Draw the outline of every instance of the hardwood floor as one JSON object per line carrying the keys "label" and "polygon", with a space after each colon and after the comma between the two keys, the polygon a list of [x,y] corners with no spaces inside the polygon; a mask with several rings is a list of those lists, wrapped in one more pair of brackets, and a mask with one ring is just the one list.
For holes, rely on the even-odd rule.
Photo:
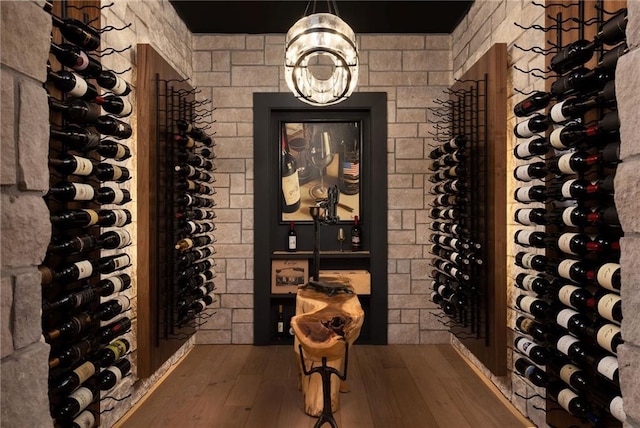
{"label": "hardwood floor", "polygon": [[[351,351],[347,380],[351,391],[340,395],[340,409],[334,415],[339,428],[480,428],[487,427],[512,428],[533,426],[528,421],[490,389],[451,345],[391,345],[387,346],[355,345]],[[194,428],[198,427],[217,428],[305,428],[314,426],[316,419],[303,413],[301,394],[297,387],[297,368],[292,346],[255,347],[248,345],[197,345],[175,369],[145,400],[117,424],[117,428]]]}

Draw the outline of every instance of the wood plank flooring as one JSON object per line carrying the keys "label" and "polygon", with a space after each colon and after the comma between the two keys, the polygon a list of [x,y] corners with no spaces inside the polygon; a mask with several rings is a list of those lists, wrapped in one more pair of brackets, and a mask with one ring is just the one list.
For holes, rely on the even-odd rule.
{"label": "wood plank flooring", "polygon": [[[451,345],[391,345],[387,346],[355,345],[351,351],[348,375],[349,392],[340,394],[340,409],[334,415],[339,428],[513,428],[534,426],[495,394]],[[312,428],[317,420],[304,413],[301,393],[298,389],[296,361],[292,346],[255,347],[248,345],[197,345],[174,370],[143,402],[116,424],[116,428],[243,428]]]}

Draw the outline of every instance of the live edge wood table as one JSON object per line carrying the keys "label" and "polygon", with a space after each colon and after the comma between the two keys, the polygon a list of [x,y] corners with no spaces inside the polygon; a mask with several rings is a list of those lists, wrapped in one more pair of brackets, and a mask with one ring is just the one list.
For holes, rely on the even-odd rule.
{"label": "live edge wood table", "polygon": [[[331,295],[307,286],[301,286],[298,290],[296,300],[296,314],[290,322],[295,335],[294,349],[297,354],[301,389],[303,394],[305,413],[317,417],[324,416],[328,409],[324,409],[323,384],[323,358],[326,358],[326,365],[333,374],[345,373],[345,350],[358,338],[364,319],[364,313],[357,296],[349,285],[341,284],[352,292],[348,293],[339,291]],[[341,388],[341,378],[332,376],[330,382],[331,412],[335,412],[339,407],[339,392]],[[304,354],[301,359],[300,346]],[[343,390],[349,390],[344,384]]]}

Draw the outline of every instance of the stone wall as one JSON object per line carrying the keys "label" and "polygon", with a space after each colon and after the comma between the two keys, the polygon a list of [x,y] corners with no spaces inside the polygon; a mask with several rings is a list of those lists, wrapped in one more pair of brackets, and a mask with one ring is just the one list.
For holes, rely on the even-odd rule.
{"label": "stone wall", "polygon": [[[440,343],[449,341],[449,335],[430,313],[436,308],[429,300],[428,219],[426,208],[429,198],[426,194],[429,184],[425,158],[433,143],[429,133],[432,129],[427,123],[427,108],[435,105],[434,101],[452,81],[451,37],[447,35],[364,35],[358,36],[361,70],[357,91],[382,91],[388,93],[388,168],[389,314],[389,343]],[[193,38],[193,74],[195,85],[204,90],[202,96],[212,99],[217,109],[214,113],[217,148],[217,201],[218,276],[216,285],[221,295],[221,307],[197,334],[197,343],[253,343],[253,162],[253,136],[252,97],[253,92],[289,92],[284,81],[283,62],[284,35],[213,35],[195,34]]]}

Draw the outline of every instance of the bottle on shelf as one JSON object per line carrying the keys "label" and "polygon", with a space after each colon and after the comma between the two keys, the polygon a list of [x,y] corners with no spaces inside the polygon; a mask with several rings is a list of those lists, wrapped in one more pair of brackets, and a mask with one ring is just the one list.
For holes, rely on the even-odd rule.
{"label": "bottle on shelf", "polygon": [[467,273],[462,272],[455,264],[445,260],[441,259],[434,259],[432,262],[434,266],[438,269],[446,273],[456,279],[460,281],[469,281],[470,277]]}
{"label": "bottle on shelf", "polygon": [[514,213],[514,219],[517,223],[528,226],[535,225],[544,225],[548,224],[547,210],[543,208],[518,208]]}
{"label": "bottle on shelf", "polygon": [[462,192],[466,189],[466,184],[456,179],[453,180],[449,180],[441,182],[435,185],[433,189],[433,193],[438,194],[444,194]]}
{"label": "bottle on shelf", "polygon": [[62,129],[50,128],[50,138],[63,142],[67,144],[73,149],[87,153],[93,151],[97,151],[101,156],[114,159],[120,161],[127,159],[132,156],[129,148],[123,144],[115,142],[111,140],[100,140],[100,135],[74,124],[71,124]]}
{"label": "bottle on shelf", "polygon": [[211,235],[203,235],[199,236],[190,238],[185,238],[178,241],[175,245],[175,249],[183,252],[189,250],[193,248],[202,247],[216,242],[215,236]]}
{"label": "bottle on shelf", "polygon": [[89,259],[65,265],[56,270],[52,270],[45,266],[40,266],[41,271],[49,271],[47,275],[43,274],[43,285],[49,285],[50,282],[45,281],[45,277],[50,278],[55,282],[72,282],[87,278],[99,273],[105,274],[126,268],[130,265],[130,255],[123,253],[110,256],[101,257],[98,261]]}
{"label": "bottle on shelf", "polygon": [[549,159],[546,165],[550,172],[558,175],[567,174],[574,174],[583,173],[589,170],[594,166],[604,163],[600,154],[590,154],[581,150],[564,154],[560,156]]}
{"label": "bottle on shelf", "polygon": [[468,203],[468,199],[464,196],[449,194],[443,194],[437,196],[434,201],[434,204],[437,206],[447,207],[455,205],[463,205]]}
{"label": "bottle on shelf", "polygon": [[524,252],[518,252],[515,257],[515,264],[523,268],[535,270],[540,272],[544,272],[547,267],[548,260],[544,255]]}
{"label": "bottle on shelf", "polygon": [[99,320],[91,314],[87,312],[83,312],[68,319],[55,328],[42,333],[46,342],[49,343],[60,338],[68,338],[86,332],[97,325]]}
{"label": "bottle on shelf", "polygon": [[177,173],[184,177],[208,183],[215,182],[213,175],[205,171],[198,169],[192,165],[186,164],[175,165],[174,169]]}
{"label": "bottle on shelf", "polygon": [[600,266],[596,269],[596,281],[599,286],[605,289],[619,293],[621,286],[621,275],[620,270],[621,268],[619,263],[613,263],[605,263]]}
{"label": "bottle on shelf", "polygon": [[126,146],[120,143],[115,142],[111,140],[102,140],[96,150],[102,157],[109,158],[113,159],[117,161],[122,161],[127,159],[131,157],[130,149]]}
{"label": "bottle on shelf", "polygon": [[567,358],[558,355],[553,357],[547,365],[547,369],[550,369],[553,374],[576,391],[580,393],[589,389],[590,383],[585,372],[580,368],[570,362]]}
{"label": "bottle on shelf", "polygon": [[573,227],[600,226],[600,225],[619,226],[619,221],[615,204],[607,207],[598,207],[590,208],[579,206],[570,206],[565,208],[561,211],[553,212],[549,213],[549,222],[559,225],[563,225]]}
{"label": "bottle on shelf", "polygon": [[452,138],[447,142],[437,147],[429,153],[429,157],[432,159],[436,159],[448,153],[452,153],[457,150],[464,148],[467,142],[467,137],[463,133]]}
{"label": "bottle on shelf", "polygon": [[293,221],[291,221],[287,237],[287,250],[290,251],[296,251],[297,249],[297,234],[295,229],[295,225]]}
{"label": "bottle on shelf", "polygon": [[525,358],[519,358],[515,361],[514,366],[517,372],[532,383],[533,385],[544,388],[546,387],[549,381],[547,374],[535,365],[529,361]]}
{"label": "bottle on shelf", "polygon": [[103,210],[97,211],[89,209],[82,209],[63,212],[62,214],[50,216],[51,222],[58,227],[74,227],[72,226],[87,227],[97,225],[104,227],[115,226],[120,227],[124,226],[132,221],[132,216],[130,211],[126,209]]}
{"label": "bottle on shelf", "polygon": [[92,403],[97,398],[99,398],[99,392],[98,387],[89,383],[87,385],[81,386],[64,399],[61,402],[54,410],[54,415],[57,422],[69,421],[75,417]]}
{"label": "bottle on shelf", "polygon": [[588,289],[571,284],[565,284],[557,292],[559,301],[569,307],[582,311],[588,310],[593,304],[593,294]]}
{"label": "bottle on shelf", "polygon": [[129,190],[119,188],[119,187],[107,185],[99,188],[96,191],[94,199],[97,202],[101,204],[106,204],[123,205],[131,201],[131,196]]}
{"label": "bottle on shelf", "polygon": [[82,358],[90,354],[90,352],[95,348],[93,342],[85,338],[75,343],[63,348],[50,358],[48,364],[50,369],[54,369],[58,367],[68,367],[74,364]]}
{"label": "bottle on shelf", "polygon": [[55,158],[49,158],[49,166],[61,174],[67,175],[90,176],[94,171],[94,167],[93,163],[90,159],[83,157],[74,155],[62,154]]}
{"label": "bottle on shelf", "polygon": [[584,284],[592,282],[595,278],[595,273],[592,267],[584,261],[572,259],[549,259],[547,262],[546,270],[548,274],[555,275],[570,280],[579,284]]}
{"label": "bottle on shelf", "polygon": [[439,306],[443,311],[446,315],[453,316],[457,313],[454,305],[445,299],[437,292],[433,291],[431,294],[431,301]]}
{"label": "bottle on shelf", "polygon": [[116,338],[126,333],[131,327],[131,319],[128,317],[124,317],[102,327],[95,333],[94,337],[97,342],[101,344],[106,344],[112,341]]}
{"label": "bottle on shelf", "polygon": [[131,103],[127,100],[123,98],[113,95],[95,96],[94,102],[99,105],[108,113],[113,114],[119,117],[125,117],[129,116],[132,112],[132,107]]}
{"label": "bottle on shelf", "polygon": [[187,211],[183,211],[176,214],[176,218],[181,219],[196,220],[200,220],[215,219],[216,217],[215,211],[211,210],[207,210],[200,208],[194,208]]}
{"label": "bottle on shelf", "polygon": [[184,162],[195,167],[197,167],[207,171],[210,171],[215,169],[212,161],[198,154],[190,152],[182,151],[178,151],[177,158],[180,162]]}
{"label": "bottle on shelf", "polygon": [[211,222],[201,222],[187,221],[182,223],[179,232],[189,234],[199,234],[209,232],[216,230],[215,224]]}
{"label": "bottle on shelf", "polygon": [[279,339],[280,338],[285,336],[285,326],[283,310],[283,305],[278,305],[278,311],[276,323],[276,335]]}
{"label": "bottle on shelf", "polygon": [[123,295],[119,295],[99,305],[98,307],[92,315],[93,317],[102,321],[107,321],[112,319],[116,316],[120,314],[125,312],[130,309],[130,300],[127,296]]}
{"label": "bottle on shelf", "polygon": [[[55,15],[51,14],[53,26],[57,27],[66,40],[88,50],[97,50],[100,46],[100,35],[99,31],[87,24],[77,19],[71,18],[62,18]],[[44,8],[47,12],[52,13],[52,3],[46,1]]]}
{"label": "bottle on shelf", "polygon": [[529,335],[535,340],[539,342],[544,342],[546,338],[547,328],[544,324],[536,321],[530,318],[523,316],[519,316],[516,320],[515,324],[518,329],[522,332]]}
{"label": "bottle on shelf", "polygon": [[515,279],[515,286],[523,290],[533,292],[540,296],[543,296],[549,294],[551,290],[551,284],[546,278],[541,275],[535,275],[524,273],[518,273]]}
{"label": "bottle on shelf", "polygon": [[525,295],[520,295],[516,297],[515,303],[516,307],[525,312],[532,315],[535,318],[539,320],[543,320],[547,318],[549,314],[550,309],[549,304],[545,301],[541,299],[531,296]]}
{"label": "bottle on shelf", "polygon": [[530,230],[524,230],[520,229],[515,232],[514,237],[514,242],[519,245],[526,247],[546,248],[547,243],[546,234],[542,232]]}
{"label": "bottle on shelf", "polygon": [[202,208],[210,208],[215,206],[215,201],[212,199],[196,196],[192,195],[188,193],[184,193],[184,194],[176,199],[176,203],[187,207]]}
{"label": "bottle on shelf", "polygon": [[589,403],[579,396],[562,382],[553,382],[548,385],[546,389],[547,391],[547,395],[556,402],[569,413],[577,417],[586,417],[590,412]]}
{"label": "bottle on shelf", "polygon": [[131,126],[127,123],[108,115],[103,115],[98,117],[92,125],[96,130],[102,134],[107,135],[114,137],[118,139],[125,139],[130,138],[133,132]]}
{"label": "bottle on shelf", "polygon": [[61,182],[50,187],[46,195],[48,197],[52,197],[62,202],[77,201],[90,201],[94,199],[95,195],[95,190],[90,184],[71,182]]}
{"label": "bottle on shelf", "polygon": [[205,131],[201,128],[197,127],[192,123],[188,121],[183,119],[178,119],[180,120],[176,120],[176,126],[179,131],[187,134],[193,138],[200,141],[204,142],[208,136],[207,136]]}
{"label": "bottle on shelf", "polygon": [[550,359],[551,354],[548,349],[522,336],[518,336],[514,341],[515,348],[522,353],[527,356],[530,360],[539,365],[545,365]]}
{"label": "bottle on shelf", "polygon": [[541,133],[545,131],[550,127],[550,122],[546,115],[541,114],[536,114],[523,121],[518,123],[514,128],[514,133],[516,137],[521,138],[528,138],[532,137],[537,134]]}
{"label": "bottle on shelf", "polygon": [[556,248],[566,254],[583,256],[604,250],[601,244],[595,241],[590,237],[583,233],[566,232],[558,235],[555,234],[547,236],[545,240],[546,245]]}
{"label": "bottle on shelf", "polygon": [[109,231],[102,234],[98,237],[88,234],[77,236],[67,240],[61,241],[57,241],[53,240],[48,247],[48,254],[59,254],[70,255],[90,251],[96,249],[119,249],[130,245],[131,241],[130,233],[124,229]]}
{"label": "bottle on shelf", "polygon": [[613,110],[602,117],[596,124],[588,126],[580,123],[571,123],[564,126],[558,127],[552,131],[549,137],[552,146],[559,150],[566,150],[576,146],[588,140],[595,138],[600,138],[617,132],[620,127],[620,123],[617,110]]}
{"label": "bottle on shelf", "polygon": [[92,77],[99,75],[102,70],[102,65],[96,59],[89,55],[81,48],[72,44],[64,43],[59,45],[55,43],[51,43],[50,47],[50,51],[62,65],[66,66],[82,74]]}
{"label": "bottle on shelf", "polygon": [[98,74],[94,76],[96,81],[99,86],[112,92],[116,95],[121,96],[126,96],[131,92],[131,88],[130,84],[123,79],[117,74],[110,70],[102,69]]}
{"label": "bottle on shelf", "polygon": [[517,188],[514,193],[514,199],[521,203],[540,202],[544,202],[547,198],[547,192],[544,185],[533,185],[531,186],[525,186]]}
{"label": "bottle on shelf", "polygon": [[189,278],[184,282],[185,289],[195,289],[201,286],[210,281],[216,277],[216,273],[215,269],[210,269]]}
{"label": "bottle on shelf", "polygon": [[534,157],[539,156],[543,156],[547,154],[552,148],[548,139],[543,137],[536,137],[526,142],[520,143],[515,146],[513,151],[515,158],[523,160],[528,160]]}
{"label": "bottle on shelf", "polygon": [[73,97],[80,99],[89,101],[94,100],[98,94],[95,86],[87,81],[80,75],[70,71],[63,70],[57,71],[53,71],[48,68],[48,72],[47,79],[53,84],[55,88]]}
{"label": "bottle on shelf", "polygon": [[120,338],[113,341],[93,355],[92,359],[98,366],[103,368],[111,366],[116,361],[122,358],[130,349],[130,342],[126,339]]}
{"label": "bottle on shelf", "polygon": [[79,124],[90,124],[95,122],[99,117],[101,112],[99,107],[95,104],[76,98],[71,98],[65,102],[56,99],[51,96],[48,96],[48,103],[51,109],[57,111],[61,112],[65,120]]}
{"label": "bottle on shelf", "polygon": [[559,99],[573,95],[577,93],[589,93],[601,90],[605,84],[613,79],[613,73],[608,70],[597,69],[590,70],[584,67],[580,67],[570,71],[564,75],[559,77],[556,81],[551,84],[550,93],[555,97]]}
{"label": "bottle on shelf", "polygon": [[518,166],[514,169],[513,175],[516,180],[524,182],[529,182],[536,179],[541,179],[545,177],[548,173],[547,165],[543,162],[535,162],[527,164]]}
{"label": "bottle on shelf", "polygon": [[553,96],[547,92],[539,91],[535,91],[530,95],[523,100],[517,103],[514,107],[514,114],[518,117],[526,117],[531,115],[538,111],[547,107],[549,103],[553,100]]}
{"label": "bottle on shelf", "polygon": [[85,362],[53,381],[50,385],[50,391],[57,395],[67,395],[84,383],[88,379],[96,373],[97,368],[92,361],[85,361]]}
{"label": "bottle on shelf", "polygon": [[212,257],[211,259],[205,259],[195,264],[193,264],[178,272],[177,276],[179,280],[184,280],[207,270],[217,265],[215,261]]}
{"label": "bottle on shelf", "polygon": [[548,185],[548,190],[547,194],[551,200],[590,199],[597,199],[607,195],[608,189],[612,188],[613,178],[613,174],[604,179],[592,182],[584,179],[570,179],[565,181],[555,180]]}
{"label": "bottle on shelf", "polygon": [[215,247],[211,246],[207,246],[205,247],[195,248],[187,252],[184,252],[178,256],[176,260],[179,267],[183,268],[189,265],[198,260],[204,259],[216,253]]}
{"label": "bottle on shelf", "polygon": [[622,323],[622,315],[621,298],[618,294],[609,292],[603,289],[597,291],[594,297],[594,308],[601,317],[618,324]]}
{"label": "bottle on shelf", "polygon": [[120,382],[131,370],[131,364],[129,360],[125,358],[122,358],[114,363],[114,364],[108,367],[99,374],[97,378],[97,385],[100,391],[108,391],[116,387]]}
{"label": "bottle on shelf", "polygon": [[127,274],[120,274],[100,281],[94,285],[92,285],[79,291],[68,294],[61,298],[53,302],[47,301],[43,301],[43,312],[64,311],[81,307],[88,303],[96,301],[99,296],[104,297],[109,296],[113,294],[130,288],[131,284],[131,277]]}
{"label": "bottle on shelf", "polygon": [[362,231],[359,225],[359,217],[354,215],[354,223],[350,230],[351,242],[351,250],[355,252],[362,250]]}
{"label": "bottle on shelf", "polygon": [[556,123],[563,123],[573,119],[581,117],[585,113],[597,107],[612,107],[616,104],[615,84],[615,80],[611,80],[604,85],[603,89],[594,96],[586,99],[582,97],[578,96],[570,98],[553,105],[549,111],[549,117]]}

